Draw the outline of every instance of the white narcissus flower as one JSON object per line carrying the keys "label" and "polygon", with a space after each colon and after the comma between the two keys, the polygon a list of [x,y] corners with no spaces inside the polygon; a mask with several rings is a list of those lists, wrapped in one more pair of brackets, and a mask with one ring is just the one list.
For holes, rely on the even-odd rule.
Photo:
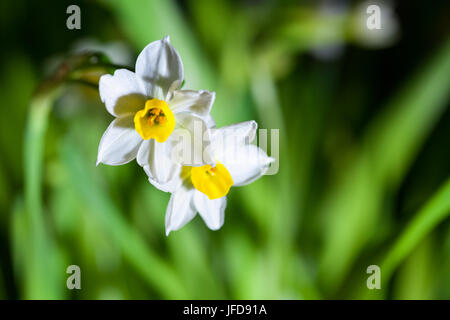
{"label": "white narcissus flower", "polygon": [[149,181],[159,189],[171,193],[171,197],[166,212],[166,236],[172,231],[178,230],[191,220],[198,212],[210,229],[215,230],[220,229],[224,222],[224,213],[227,201],[226,196],[232,186],[242,186],[252,182],[264,175],[274,159],[270,157],[260,148],[250,143],[254,140],[257,128],[256,121],[248,121],[217,129],[212,129],[211,144],[211,152],[216,162],[215,167],[208,165],[194,167],[177,165],[172,179],[165,184],[161,184],[154,180],[148,166],[143,166],[149,177]]}
{"label": "white narcissus flower", "polygon": [[170,43],[169,36],[161,40],[153,42],[146,46],[137,58],[135,69],[135,73],[125,69],[116,70],[113,75],[103,75],[99,82],[99,90],[101,99],[105,104],[107,110],[116,118],[105,131],[99,146],[97,164],[102,163],[109,165],[119,165],[127,163],[136,158],[139,165],[147,167],[147,171],[157,183],[165,183],[171,179],[176,163],[170,161],[171,151],[178,142],[172,135],[175,128],[181,128],[193,131],[194,123],[202,129],[204,142],[201,148],[192,148],[193,158],[202,160],[194,165],[214,164],[214,160],[203,150],[208,146],[210,137],[208,127],[210,119],[209,113],[215,98],[215,92],[203,91],[179,90],[183,80],[183,66],[179,55]]}

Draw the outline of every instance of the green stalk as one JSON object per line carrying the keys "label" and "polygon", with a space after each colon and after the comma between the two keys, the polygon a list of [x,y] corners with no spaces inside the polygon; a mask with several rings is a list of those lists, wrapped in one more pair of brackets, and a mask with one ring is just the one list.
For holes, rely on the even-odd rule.
{"label": "green stalk", "polygon": [[[51,264],[57,261],[57,254],[54,250],[54,245],[45,222],[44,212],[42,200],[42,174],[44,150],[44,141],[47,128],[49,113],[55,97],[59,91],[59,87],[53,87],[52,89],[34,97],[31,102],[28,121],[25,136],[24,146],[25,198],[25,209],[27,222],[28,264],[25,275],[25,299],[57,299],[63,297],[60,288],[64,287],[60,284],[55,283],[58,278],[52,274],[55,266]],[[61,270],[56,270],[63,274],[65,270],[61,265]]]}
{"label": "green stalk", "polygon": [[382,282],[387,283],[395,270],[399,265],[425,237],[428,233],[443,221],[450,215],[450,180],[449,178],[439,190],[423,207],[413,218],[388,252],[380,266],[382,274]]}

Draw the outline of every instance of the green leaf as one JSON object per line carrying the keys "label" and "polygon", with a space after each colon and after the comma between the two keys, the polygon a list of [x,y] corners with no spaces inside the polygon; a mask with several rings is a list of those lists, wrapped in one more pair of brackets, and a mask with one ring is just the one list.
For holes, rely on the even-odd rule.
{"label": "green leaf", "polygon": [[414,159],[422,144],[446,107],[450,91],[450,41],[447,42],[419,74],[418,73],[384,109],[371,125],[363,138],[358,155],[348,166],[325,199],[322,211],[325,223],[324,238],[324,247],[321,258],[319,275],[322,283],[330,291],[337,289],[343,280],[349,268],[372,235],[376,234],[377,222],[381,211],[381,207],[387,192],[394,190],[398,186]]}
{"label": "green leaf", "polygon": [[448,179],[446,183],[437,192],[412,219],[397,239],[387,254],[380,266],[383,274],[383,282],[388,282],[392,274],[402,261],[419,245],[426,235],[450,215],[450,179]]}
{"label": "green leaf", "polygon": [[65,296],[63,292],[65,281],[63,277],[65,270],[55,242],[52,237],[50,227],[46,222],[42,199],[42,173],[44,157],[45,134],[47,129],[48,116],[55,98],[59,92],[59,85],[37,96],[32,99],[29,112],[24,144],[25,186],[25,208],[27,223],[27,231],[26,235],[29,252],[25,273],[25,299],[59,299]]}
{"label": "green leaf", "polygon": [[[185,299],[189,296],[182,282],[171,266],[149,247],[146,244],[142,236],[137,232],[135,228],[128,223],[121,212],[114,204],[110,196],[107,195],[95,178],[96,173],[91,170],[101,170],[90,165],[95,161],[86,161],[81,155],[77,147],[70,139],[66,139],[62,149],[63,159],[69,169],[74,188],[79,196],[85,204],[92,211],[92,215],[114,243],[118,245],[123,256],[129,264],[135,268],[136,270],[150,286],[156,289],[164,298],[179,299]],[[148,185],[149,188],[153,186]]]}

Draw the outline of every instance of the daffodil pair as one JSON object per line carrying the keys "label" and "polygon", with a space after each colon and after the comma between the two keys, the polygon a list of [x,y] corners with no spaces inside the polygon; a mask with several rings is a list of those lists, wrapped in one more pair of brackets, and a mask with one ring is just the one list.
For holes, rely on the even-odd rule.
{"label": "daffodil pair", "polygon": [[215,97],[215,92],[203,91],[181,90],[184,72],[180,56],[170,43],[169,36],[146,46],[137,58],[135,69],[135,73],[125,69],[116,70],[113,75],[104,75],[100,78],[99,87],[100,96],[108,111],[115,117],[103,135],[99,146],[97,164],[120,165],[136,159],[139,165],[143,167],[153,185],[163,191],[170,192],[171,196],[166,212],[166,235],[182,227],[194,217],[198,212],[210,229],[217,230],[223,225],[227,194],[232,186],[240,186],[250,183],[263,175],[273,160],[261,149],[251,143],[255,138],[257,127],[256,122],[249,121],[217,129],[210,113]]}

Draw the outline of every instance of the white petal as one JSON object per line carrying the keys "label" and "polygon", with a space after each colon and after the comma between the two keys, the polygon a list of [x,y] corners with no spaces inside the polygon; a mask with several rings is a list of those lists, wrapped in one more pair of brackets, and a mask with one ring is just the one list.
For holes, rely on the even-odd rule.
{"label": "white petal", "polygon": [[[205,117],[202,118],[206,121],[205,122],[207,127],[211,129],[215,129],[216,128],[216,124],[214,120],[210,114]],[[212,133],[211,134],[212,136]]]}
{"label": "white petal", "polygon": [[157,142],[155,139],[145,140],[142,144],[137,155],[137,161],[146,171],[149,177],[158,185],[165,185],[171,181],[179,171],[181,165],[173,161],[171,157],[173,145],[169,137],[169,139],[162,143]]}
{"label": "white petal", "polygon": [[171,99],[168,103],[169,107],[174,113],[183,112],[191,112],[197,115],[201,116],[205,116],[209,114],[213,103],[215,99],[215,94],[216,93],[202,90],[200,91],[186,90],[175,90]]}
{"label": "white petal", "polygon": [[193,197],[195,193],[195,189],[191,188],[187,188],[183,186],[184,187],[179,188],[176,192],[172,193],[166,212],[165,220],[166,230],[166,236],[172,231],[178,230],[190,221],[194,217],[196,213],[193,202]]}
{"label": "white petal", "polygon": [[180,88],[181,88],[182,82],[181,80],[175,80],[171,85],[169,88],[168,92],[165,99],[163,100],[168,101],[170,101],[172,99],[173,95],[174,92]]}
{"label": "white petal", "polygon": [[257,122],[253,121],[248,121],[235,124],[223,127],[213,131],[213,141],[217,140],[220,144],[222,142],[227,144],[232,143],[236,144],[245,143],[251,143],[255,139],[257,128]]}
{"label": "white petal", "polygon": [[217,129],[213,128],[211,131],[212,137],[212,144],[214,147],[214,158],[222,162],[228,160],[229,163],[238,163],[243,160],[236,148],[250,144],[254,139],[256,135],[257,125],[256,121],[246,121]]}
{"label": "white petal", "polygon": [[217,199],[211,200],[204,194],[196,190],[195,189],[194,197],[194,201],[195,207],[198,212],[205,222],[208,227],[212,230],[217,230],[221,228],[224,222],[224,214],[227,202],[226,196]]}
{"label": "white petal", "polygon": [[100,142],[97,160],[97,164],[102,163],[109,165],[120,165],[132,161],[136,156],[142,141],[142,139],[134,128],[133,115],[129,115],[120,118],[116,118],[109,126],[103,135]]}
{"label": "white petal", "polygon": [[148,95],[160,99],[165,99],[169,91],[170,86],[177,80],[182,81],[184,76],[183,65],[180,57],[176,50],[170,43],[169,37],[168,36],[161,40],[155,41],[146,46],[139,55],[136,62],[136,73],[140,78],[140,82],[142,87]]}
{"label": "white petal", "polygon": [[251,144],[240,144],[233,147],[231,145],[221,157],[217,157],[217,160],[223,164],[231,174],[233,181],[233,186],[240,186],[248,184],[256,180],[266,173],[274,159],[270,157],[260,148]]}
{"label": "white petal", "polygon": [[231,174],[235,186],[245,185],[254,181],[266,173],[274,159],[270,157],[260,148],[251,144],[256,135],[257,125],[256,121],[248,121],[224,127],[213,131],[213,136],[214,154],[215,158],[223,164]]}
{"label": "white petal", "polygon": [[215,163],[211,148],[211,133],[207,123],[209,117],[199,117],[187,112],[183,112],[175,114],[176,124],[176,128],[173,134],[173,140],[176,141],[175,144],[176,151],[174,155],[178,156],[176,161],[186,166],[200,166],[206,164],[210,164],[214,165]]}
{"label": "white petal", "polygon": [[130,113],[134,113],[143,108],[146,100],[145,92],[141,90],[135,74],[129,70],[123,69],[119,69],[114,72],[114,75],[106,74],[102,76],[99,81],[99,91],[102,102],[104,102],[107,109],[110,113],[116,117]]}
{"label": "white petal", "polygon": [[150,171],[150,166],[146,165],[145,167],[144,165],[144,170],[148,177],[149,182],[158,189],[165,192],[174,192],[179,188],[180,188],[183,182],[183,180],[181,176],[181,172],[182,166],[178,165],[173,169],[175,173],[173,174],[172,178],[165,182],[159,183],[154,177],[153,179],[153,174],[151,170]]}

